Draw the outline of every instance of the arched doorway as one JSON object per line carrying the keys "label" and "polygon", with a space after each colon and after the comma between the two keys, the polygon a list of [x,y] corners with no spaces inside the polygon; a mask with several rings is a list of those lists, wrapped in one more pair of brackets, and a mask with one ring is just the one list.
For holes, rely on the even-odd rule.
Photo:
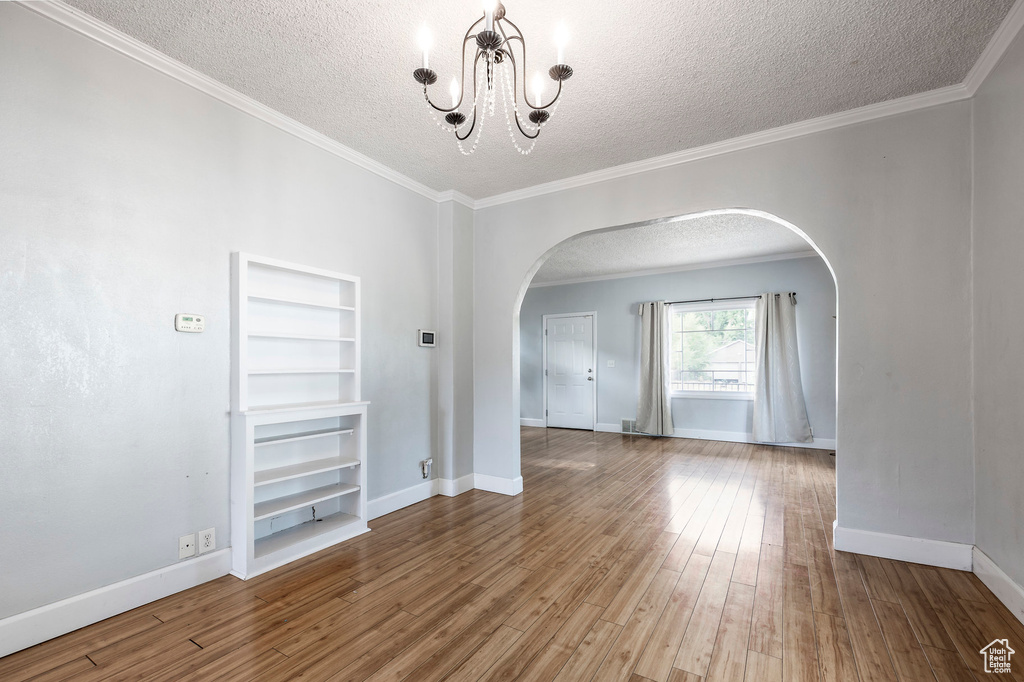
{"label": "arched doorway", "polygon": [[[813,414],[812,425],[819,423],[815,447],[834,450],[836,446],[837,392],[837,313],[838,301],[835,271],[819,247],[797,226],[773,214],[751,209],[734,208],[712,210],[588,231],[573,236],[548,249],[534,264],[519,290],[513,314],[513,331],[517,347],[513,360],[513,400],[516,422],[536,426],[545,424],[546,410],[540,408],[539,385],[544,372],[538,365],[541,343],[538,309],[544,308],[545,313],[570,313],[566,308],[595,308],[594,297],[607,297],[609,291],[643,281],[646,287],[663,285],[666,279],[677,279],[687,276],[678,271],[726,267],[732,276],[752,270],[759,270],[761,279],[750,285],[735,284],[754,288],[742,294],[760,293],[764,290],[778,290],[763,280],[767,268],[773,272],[797,270],[796,260],[803,259],[801,269],[807,269],[806,259],[811,256],[820,274],[808,284],[799,284],[810,303],[803,307],[812,309],[805,314],[817,316],[815,330],[824,324],[829,324],[828,337],[813,336],[813,346],[827,345],[827,365],[822,362],[824,353],[817,347],[805,351],[814,363],[805,363],[805,373],[808,368],[814,380],[805,379],[805,385],[813,385],[818,394],[808,394],[809,414]],[[713,257],[711,263],[677,267],[672,275],[666,273],[652,274],[649,268],[638,275],[627,272],[609,276],[559,282],[543,282],[539,287],[555,286],[544,291],[559,292],[544,303],[535,303],[541,291],[535,290],[527,321],[523,323],[523,307],[527,292],[538,273],[550,279],[551,264],[557,264],[555,277],[572,272],[563,267],[564,255],[568,250],[579,260],[579,252],[585,257],[593,250],[592,244],[604,244],[605,251],[617,244],[633,246],[632,251],[643,251],[636,247],[637,239],[659,239],[658,248],[663,250],[671,243],[666,235],[678,235],[686,252],[687,240],[694,241],[694,235],[700,235],[701,257]],[[612,337],[621,343],[614,351],[612,341],[606,341],[607,350],[597,362],[595,397],[604,393],[605,399],[596,398],[595,431],[621,432],[619,416],[626,417],[635,407],[636,368],[614,369],[616,356],[622,360],[621,346],[634,341],[636,323],[625,311],[635,303],[628,292],[623,292],[614,308],[619,316],[614,320],[605,319],[600,322],[629,328],[628,334],[605,332],[605,338]],[[749,432],[749,425],[741,430],[679,428],[677,421],[676,434],[685,437],[743,441],[743,431]],[[724,393],[730,386],[722,385],[723,392],[715,395],[690,395],[696,405],[712,407],[711,412],[728,415],[728,411],[717,408],[726,402],[710,398],[738,398]],[[694,297],[726,296],[741,293],[735,289],[722,289],[720,283],[709,289],[704,289]],[[717,250],[706,243],[721,229],[736,230],[730,242],[727,238]],[[753,250],[735,246],[746,242],[736,240],[757,240],[758,231],[764,234]],[[736,422],[736,414],[750,410],[738,404],[735,408],[730,407],[732,422]],[[829,296],[828,308],[814,307],[821,295]],[[655,271],[673,269],[664,267],[666,255],[656,264]],[[614,390],[602,388],[618,374]],[[672,298],[672,294],[649,296],[653,299]],[[723,256],[722,251],[737,248],[737,253]],[[776,252],[782,249],[785,253],[764,254],[765,249]],[[673,399],[673,406],[690,401]],[[722,418],[711,415],[711,422],[721,422]],[[763,257],[744,257],[758,252]],[[812,292],[806,291],[810,287],[822,290]],[[631,262],[635,265],[638,257],[634,255]],[[822,370],[829,375],[821,380]],[[694,291],[685,287],[676,291]],[[628,399],[622,400],[623,393],[628,393]],[[725,384],[731,379],[723,379],[719,383]],[[630,358],[625,356],[626,365],[630,364]],[[688,273],[692,285],[693,273]],[[805,328],[800,335],[808,335]],[[789,253],[800,248],[800,253]],[[642,252],[638,259],[644,260]]]}

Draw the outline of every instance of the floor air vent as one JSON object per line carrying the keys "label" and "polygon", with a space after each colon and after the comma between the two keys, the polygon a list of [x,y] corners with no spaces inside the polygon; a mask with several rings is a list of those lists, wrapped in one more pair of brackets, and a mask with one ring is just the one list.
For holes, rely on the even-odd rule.
{"label": "floor air vent", "polygon": [[621,419],[621,429],[623,433],[636,433],[636,421],[628,419]]}

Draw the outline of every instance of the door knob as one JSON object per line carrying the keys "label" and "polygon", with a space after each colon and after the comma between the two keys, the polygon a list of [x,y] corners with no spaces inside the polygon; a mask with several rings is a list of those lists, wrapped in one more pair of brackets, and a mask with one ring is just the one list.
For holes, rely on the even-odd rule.
{"label": "door knob", "polygon": [[593,371],[592,368],[590,369],[588,369],[588,373],[591,373]]}
{"label": "door knob", "polygon": [[593,381],[593,377],[589,377],[588,375],[588,381]]}

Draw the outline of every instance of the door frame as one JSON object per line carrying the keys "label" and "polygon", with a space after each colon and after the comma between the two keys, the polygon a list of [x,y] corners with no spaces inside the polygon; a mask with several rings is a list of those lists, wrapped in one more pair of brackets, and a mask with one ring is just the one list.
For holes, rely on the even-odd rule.
{"label": "door frame", "polygon": [[590,316],[592,320],[592,363],[594,371],[594,383],[592,399],[592,430],[596,432],[597,416],[597,388],[599,381],[598,377],[597,354],[597,312],[593,311],[568,313],[550,314],[542,315],[542,400],[544,428],[548,427],[548,409],[547,390],[548,386],[547,363],[547,332],[549,319]]}

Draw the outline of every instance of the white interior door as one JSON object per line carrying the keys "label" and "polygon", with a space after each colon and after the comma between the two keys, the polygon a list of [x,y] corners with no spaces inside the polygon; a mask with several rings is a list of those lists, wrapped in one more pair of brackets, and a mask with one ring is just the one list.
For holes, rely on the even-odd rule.
{"label": "white interior door", "polygon": [[594,430],[594,413],[596,377],[594,361],[594,319],[591,314],[578,316],[548,317],[545,325],[546,361],[545,371],[546,381],[547,426],[552,427]]}

